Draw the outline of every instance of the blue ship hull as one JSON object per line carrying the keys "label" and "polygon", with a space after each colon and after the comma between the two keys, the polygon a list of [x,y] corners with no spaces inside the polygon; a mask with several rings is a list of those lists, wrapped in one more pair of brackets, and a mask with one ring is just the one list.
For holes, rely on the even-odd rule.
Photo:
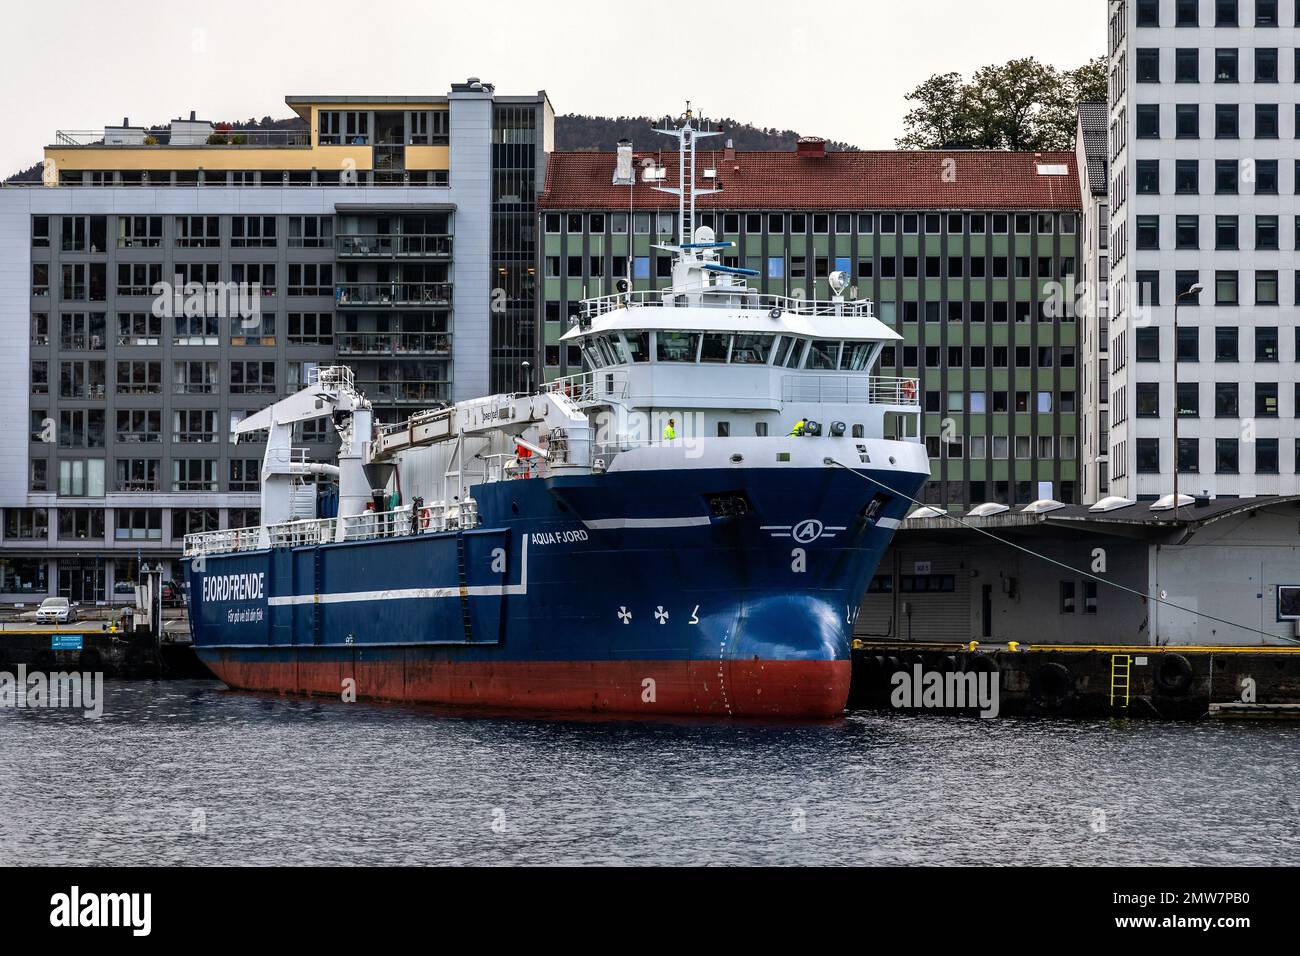
{"label": "blue ship hull", "polygon": [[901,492],[894,496],[843,468],[630,471],[500,482],[473,487],[481,522],[474,530],[241,552],[186,562],[195,648],[207,666],[232,687],[487,708],[826,718],[842,712],[849,690],[851,635],[860,600],[905,511],[927,476],[894,470],[862,472]]}

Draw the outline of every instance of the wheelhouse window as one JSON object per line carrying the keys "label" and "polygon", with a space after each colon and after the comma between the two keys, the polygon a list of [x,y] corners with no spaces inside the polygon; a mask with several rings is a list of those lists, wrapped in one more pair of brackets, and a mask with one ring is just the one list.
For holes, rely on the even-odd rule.
{"label": "wheelhouse window", "polygon": [[747,364],[766,365],[771,355],[775,336],[760,334],[737,334],[731,352],[731,363],[736,364]]}
{"label": "wheelhouse window", "polygon": [[809,369],[836,370],[838,364],[839,355],[842,343],[837,341],[813,340],[805,367]]}
{"label": "wheelhouse window", "polygon": [[659,331],[656,336],[657,342],[656,356],[658,362],[694,362],[699,349],[701,333],[670,331]]}
{"label": "wheelhouse window", "polygon": [[703,346],[701,352],[701,361],[707,363],[727,363],[731,341],[731,335],[727,333],[708,333],[703,336]]}
{"label": "wheelhouse window", "polygon": [[872,363],[873,352],[876,347],[876,343],[868,342],[846,342],[841,357],[839,366],[840,370],[859,372],[868,370]]}
{"label": "wheelhouse window", "polygon": [[623,337],[626,342],[627,349],[632,362],[646,362],[650,360],[649,331],[640,331],[623,333]]}

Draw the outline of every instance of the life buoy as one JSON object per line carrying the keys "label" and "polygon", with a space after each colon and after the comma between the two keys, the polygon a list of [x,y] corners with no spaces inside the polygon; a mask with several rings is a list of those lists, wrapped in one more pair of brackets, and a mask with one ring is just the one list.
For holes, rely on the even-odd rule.
{"label": "life buoy", "polygon": [[1054,662],[1045,665],[1037,670],[1031,679],[1029,693],[1034,703],[1044,710],[1054,711],[1060,709],[1074,693],[1074,681],[1068,669],[1062,664]]}
{"label": "life buoy", "polygon": [[426,530],[430,528],[432,519],[431,509],[427,508],[421,509],[419,517],[419,525],[422,530]]}
{"label": "life buoy", "polygon": [[1177,696],[1185,694],[1192,685],[1194,674],[1189,660],[1181,654],[1161,653],[1155,668],[1153,679],[1158,689],[1167,694]]}

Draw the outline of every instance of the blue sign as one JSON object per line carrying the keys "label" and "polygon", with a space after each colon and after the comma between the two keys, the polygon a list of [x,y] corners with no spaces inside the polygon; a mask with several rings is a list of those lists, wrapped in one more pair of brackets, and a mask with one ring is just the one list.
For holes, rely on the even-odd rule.
{"label": "blue sign", "polygon": [[83,649],[83,635],[77,634],[55,634],[51,636],[51,648],[54,650],[75,650],[79,651]]}

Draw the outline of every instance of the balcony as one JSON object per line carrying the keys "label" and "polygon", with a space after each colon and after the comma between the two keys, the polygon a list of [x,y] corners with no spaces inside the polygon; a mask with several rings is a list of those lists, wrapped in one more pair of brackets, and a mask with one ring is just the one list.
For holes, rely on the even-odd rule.
{"label": "balcony", "polygon": [[416,404],[426,406],[433,406],[450,400],[451,386],[449,382],[432,382],[427,381],[357,381],[357,387],[373,404]]}
{"label": "balcony", "polygon": [[447,333],[412,333],[367,332],[363,333],[338,333],[336,337],[337,353],[341,356],[449,356],[451,352],[451,336]]}
{"label": "balcony", "polygon": [[397,235],[385,234],[351,234],[336,236],[336,253],[338,258],[355,259],[423,258],[448,259],[452,256],[452,236],[445,234]]}
{"label": "balcony", "polygon": [[397,282],[375,283],[342,283],[336,287],[336,306],[343,308],[409,307],[445,307],[450,305],[452,297],[452,284],[448,282]]}

